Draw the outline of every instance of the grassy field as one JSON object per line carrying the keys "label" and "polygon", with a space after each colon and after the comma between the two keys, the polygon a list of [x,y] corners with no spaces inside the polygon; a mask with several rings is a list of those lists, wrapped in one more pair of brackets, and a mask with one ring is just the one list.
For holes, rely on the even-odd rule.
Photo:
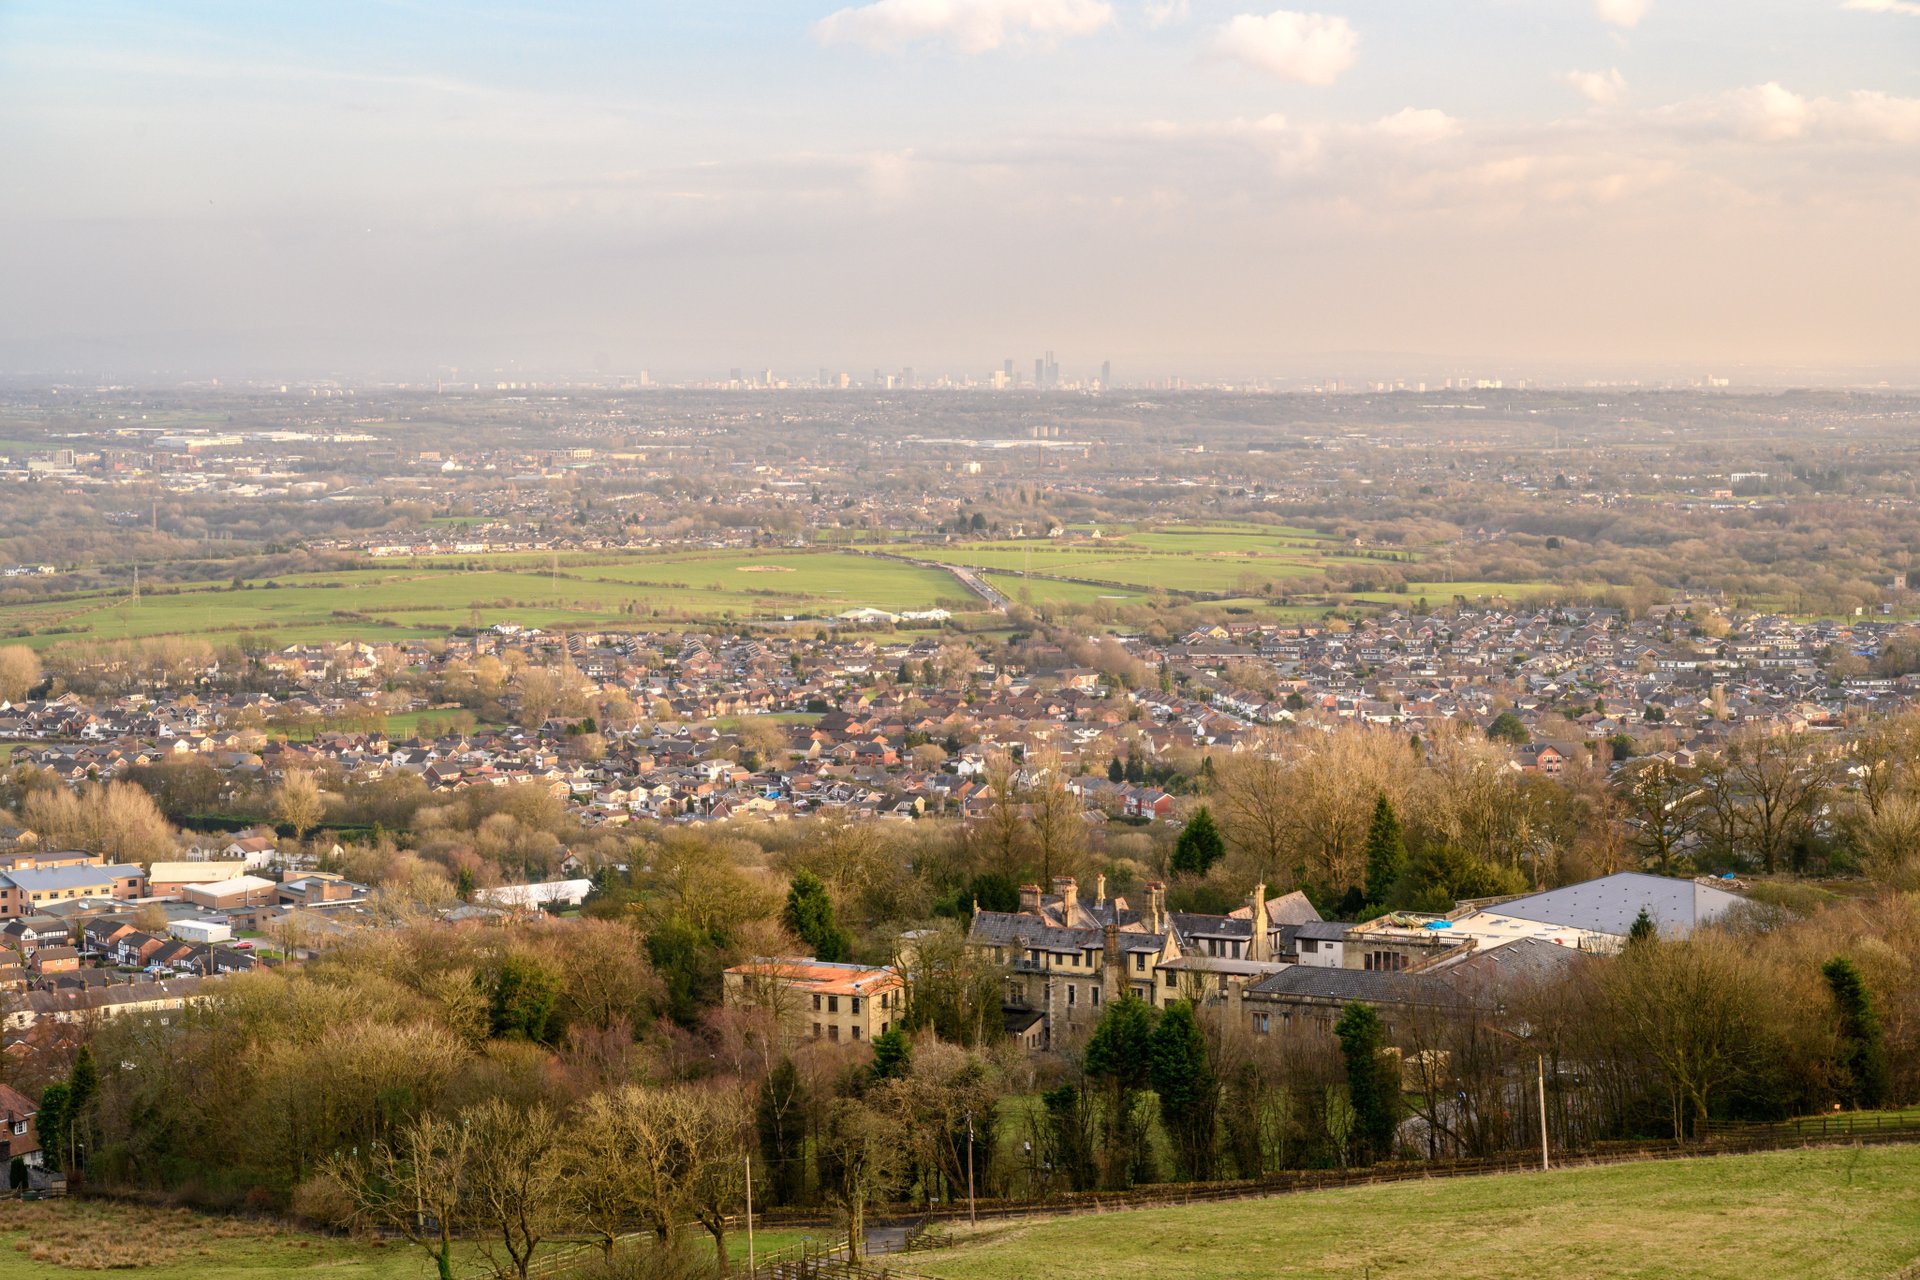
{"label": "grassy field", "polygon": [[[0,1280],[54,1280],[107,1270],[139,1280],[242,1280],[246,1277],[339,1277],[343,1280],[414,1280],[434,1275],[434,1267],[424,1251],[405,1241],[372,1244],[176,1210],[154,1209],[71,1199],[30,1203],[0,1202]],[[756,1231],[755,1250],[761,1257],[822,1235],[800,1230]],[[457,1273],[477,1274],[483,1263],[477,1251],[462,1247]],[[748,1252],[745,1233],[734,1233],[728,1240],[730,1256],[744,1263]],[[704,1232],[691,1237],[694,1247],[711,1250]]]}
{"label": "grassy field", "polygon": [[370,642],[441,635],[454,628],[509,622],[535,627],[647,626],[651,621],[692,618],[822,617],[861,605],[898,611],[972,599],[951,575],[937,569],[833,552],[767,551],[632,556],[553,564],[538,556],[490,557],[488,567],[467,570],[446,562],[376,561],[360,569],[249,581],[239,591],[213,585],[167,594],[147,593],[136,603],[123,594],[0,608],[0,631],[25,635],[29,644],[43,645],[77,639],[114,640],[169,635],[222,636],[250,630],[268,630],[278,643],[363,639]]}
{"label": "grassy field", "polygon": [[1920,1257],[1920,1146],[1828,1149],[1410,1183],[1171,1209],[1144,1210],[986,1226],[955,1249],[914,1256],[912,1269],[941,1280],[1132,1280],[1141,1273],[1169,1280],[1395,1280],[1441,1276],[1451,1280],[1505,1280],[1528,1276],[1622,1280],[1715,1280],[1764,1276],[1841,1280],[1904,1276]]}

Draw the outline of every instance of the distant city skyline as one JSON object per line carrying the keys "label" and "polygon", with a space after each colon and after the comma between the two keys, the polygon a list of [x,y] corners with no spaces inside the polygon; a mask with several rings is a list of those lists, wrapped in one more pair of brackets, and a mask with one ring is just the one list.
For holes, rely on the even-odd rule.
{"label": "distant city skyline", "polygon": [[0,280],[0,375],[429,377],[441,367],[699,381],[742,369],[985,379],[1013,359],[1011,382],[1092,381],[1111,360],[1114,381],[1484,377],[1556,382],[1724,377],[1738,383],[1920,384],[1920,235],[1920,6],[1888,0],[1441,0],[1417,8],[1364,0],[1275,8],[1275,0],[666,0],[535,5],[509,0],[349,0],[329,6],[15,0],[0,9]]}

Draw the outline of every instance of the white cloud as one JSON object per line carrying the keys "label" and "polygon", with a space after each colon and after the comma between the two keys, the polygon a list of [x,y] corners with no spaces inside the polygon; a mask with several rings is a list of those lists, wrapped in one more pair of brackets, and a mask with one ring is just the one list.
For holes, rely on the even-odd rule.
{"label": "white cloud", "polygon": [[1635,28],[1644,16],[1649,6],[1649,0],[1595,0],[1596,13],[1602,21],[1624,28]]}
{"label": "white cloud", "polygon": [[1389,138],[1412,143],[1435,143],[1458,135],[1462,131],[1460,122],[1443,111],[1431,108],[1419,109],[1410,107],[1375,121],[1374,129]]}
{"label": "white cloud", "polygon": [[1836,102],[1821,100],[1815,104],[1820,121],[1832,125],[1836,132],[1862,140],[1900,145],[1920,143],[1920,98],[1901,98],[1878,91],[1856,91],[1844,100]]}
{"label": "white cloud", "polygon": [[1616,67],[1605,71],[1569,71],[1562,74],[1559,79],[1589,101],[1597,105],[1610,105],[1618,101],[1625,93],[1626,83],[1622,74]]}
{"label": "white cloud", "polygon": [[1843,7],[1849,10],[1879,13],[1892,13],[1913,16],[1920,16],[1920,4],[1912,0],[1847,0]]}
{"label": "white cloud", "polygon": [[812,31],[821,43],[851,43],[877,50],[894,50],[919,41],[941,41],[966,54],[984,53],[1025,37],[1043,38],[1089,34],[1112,22],[1114,10],[1106,0],[877,0],[868,4],[841,9],[818,21]]}
{"label": "white cloud", "polygon": [[1839,98],[1804,96],[1773,82],[1680,102],[1660,109],[1652,117],[1693,130],[1729,134],[1764,143],[1825,142],[1902,146],[1920,144],[1920,98],[1902,97],[1875,90],[1860,90]]}
{"label": "white cloud", "polygon": [[1185,22],[1190,16],[1190,0],[1149,0],[1145,7],[1145,15],[1148,25],[1152,28],[1157,29]]}
{"label": "white cloud", "polygon": [[1265,15],[1239,14],[1216,32],[1216,48],[1223,54],[1269,75],[1310,85],[1329,85],[1353,64],[1358,39],[1355,31],[1343,17],[1281,10]]}

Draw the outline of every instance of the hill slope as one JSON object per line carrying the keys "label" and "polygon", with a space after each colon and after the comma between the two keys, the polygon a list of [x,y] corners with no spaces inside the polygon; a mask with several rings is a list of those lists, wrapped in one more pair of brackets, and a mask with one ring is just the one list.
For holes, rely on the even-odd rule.
{"label": "hill slope", "polygon": [[1426,1280],[1510,1280],[1514,1277],[1703,1280],[1758,1276],[1860,1280],[1894,1275],[1920,1258],[1920,1146],[1826,1149],[1387,1185],[1264,1199],[983,1226],[975,1239],[954,1249],[914,1256],[910,1269],[944,1280],[1278,1280]]}

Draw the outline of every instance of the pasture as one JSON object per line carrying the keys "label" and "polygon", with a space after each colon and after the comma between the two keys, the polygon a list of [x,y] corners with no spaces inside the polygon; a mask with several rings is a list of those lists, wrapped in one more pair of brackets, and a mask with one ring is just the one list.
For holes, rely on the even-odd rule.
{"label": "pasture", "polygon": [[1160,1280],[1403,1280],[1440,1275],[1452,1280],[1508,1280],[1516,1276],[1605,1277],[1609,1280],[1743,1280],[1751,1275],[1826,1280],[1905,1276],[1920,1257],[1920,1146],[1833,1148],[1412,1182],[1261,1199],[988,1224],[971,1234],[960,1224],[957,1248],[913,1256],[913,1270],[940,1280],[1129,1280],[1147,1270]]}

